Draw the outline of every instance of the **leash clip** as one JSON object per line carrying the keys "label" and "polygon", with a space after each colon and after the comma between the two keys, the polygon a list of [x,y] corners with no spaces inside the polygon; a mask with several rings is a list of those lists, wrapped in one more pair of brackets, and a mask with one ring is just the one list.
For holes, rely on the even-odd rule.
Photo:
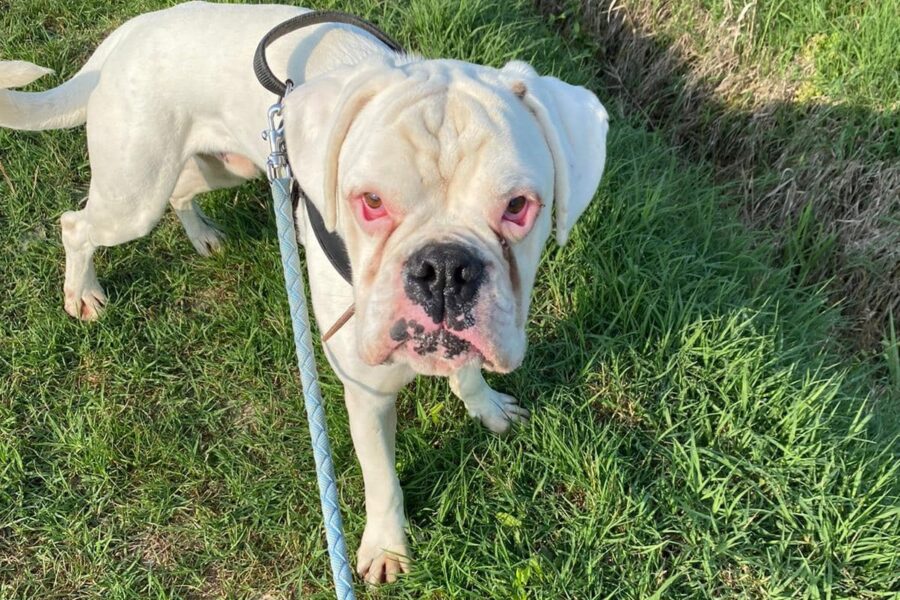
{"label": "leash clip", "polygon": [[267,174],[270,182],[280,178],[289,178],[291,175],[286,153],[286,148],[284,140],[284,124],[280,119],[282,112],[282,105],[280,101],[268,109],[268,128],[262,132],[262,138],[269,142],[270,153],[267,162]]}
{"label": "leash clip", "polygon": [[280,178],[288,178],[292,176],[287,156],[284,135],[284,124],[281,118],[283,107],[282,98],[276,103],[270,107],[267,114],[267,120],[268,128],[262,132],[262,138],[269,143],[270,153],[267,162],[267,174],[270,182]]}

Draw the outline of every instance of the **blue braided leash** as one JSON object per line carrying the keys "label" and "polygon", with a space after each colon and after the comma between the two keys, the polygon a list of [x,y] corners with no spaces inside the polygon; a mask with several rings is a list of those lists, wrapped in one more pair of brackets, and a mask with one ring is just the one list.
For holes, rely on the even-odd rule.
{"label": "blue braided leash", "polygon": [[315,462],[328,548],[337,598],[341,600],[355,600],[350,566],[344,536],[333,463],[316,367],[298,248],[294,227],[294,218],[291,197],[291,178],[284,151],[282,128],[274,125],[274,118],[280,116],[280,102],[269,110],[269,128],[266,133],[272,149],[269,161],[269,174],[286,288],[289,302],[292,326]]}
{"label": "blue braided leash", "polygon": [[356,27],[379,39],[390,51],[402,53],[402,48],[377,27],[354,16],[336,11],[310,11],[285,21],[268,32],[260,42],[254,55],[254,72],[263,87],[277,95],[279,101],[268,110],[268,128],[262,136],[269,142],[268,176],[273,197],[282,262],[290,308],[292,326],[314,454],[328,548],[337,598],[341,600],[355,600],[351,573],[344,537],[333,464],[315,363],[308,312],[294,226],[294,218],[291,197],[292,176],[285,149],[281,99],[291,91],[291,81],[282,82],[273,74],[267,62],[265,52],[269,44],[289,33],[308,26],[327,23],[342,23]]}

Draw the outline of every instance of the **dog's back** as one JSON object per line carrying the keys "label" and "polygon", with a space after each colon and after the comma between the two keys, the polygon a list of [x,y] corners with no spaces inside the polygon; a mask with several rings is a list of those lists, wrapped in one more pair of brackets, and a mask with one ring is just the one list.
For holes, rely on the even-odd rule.
{"label": "dog's back", "polygon": [[[53,71],[24,61],[0,61],[0,127],[33,131],[74,127],[85,124],[88,102],[99,82],[109,59],[113,58],[112,73],[103,77],[115,77],[123,92],[150,93],[146,86],[129,90],[127,86],[135,81],[132,72],[143,71],[139,78],[144,82],[151,82],[148,72],[165,71],[160,80],[176,86],[179,78],[199,77],[210,80],[208,85],[215,86],[215,74],[226,80],[225,70],[236,70],[252,77],[250,58],[256,42],[272,26],[306,10],[287,6],[241,6],[190,2],[175,7],[138,16],[126,22],[106,38],[76,75],[56,88],[40,92],[19,92],[11,89],[27,85]],[[222,31],[232,34],[222,37]]]}

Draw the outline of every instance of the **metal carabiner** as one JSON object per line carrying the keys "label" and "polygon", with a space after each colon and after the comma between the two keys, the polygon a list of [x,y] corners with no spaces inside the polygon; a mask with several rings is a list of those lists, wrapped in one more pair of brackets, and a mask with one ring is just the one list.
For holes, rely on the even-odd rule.
{"label": "metal carabiner", "polygon": [[270,152],[267,162],[267,174],[270,182],[279,178],[291,177],[290,167],[287,158],[284,136],[284,125],[281,119],[283,105],[281,100],[269,108],[267,117],[268,128],[262,132],[263,139],[268,141]]}

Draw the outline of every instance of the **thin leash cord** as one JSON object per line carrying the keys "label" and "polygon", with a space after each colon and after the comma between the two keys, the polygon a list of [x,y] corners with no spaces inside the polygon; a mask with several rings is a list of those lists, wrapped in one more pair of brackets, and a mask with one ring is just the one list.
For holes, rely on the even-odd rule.
{"label": "thin leash cord", "polygon": [[295,235],[290,192],[291,178],[276,178],[271,181],[279,242],[297,357],[313,449],[328,549],[337,598],[341,600],[355,600],[352,582],[352,576],[344,536],[333,463],[316,367],[298,248]]}
{"label": "thin leash cord", "polygon": [[[280,250],[296,351],[313,449],[328,549],[337,599],[342,600],[355,600],[351,568],[348,558],[338,499],[338,492],[317,371],[296,235],[291,194],[292,176],[286,153],[283,124],[276,123],[282,112],[282,99],[290,90],[291,82],[281,82],[271,71],[265,57],[266,47],[277,39],[293,31],[307,26],[328,23],[344,23],[360,28],[385,44],[391,51],[402,52],[400,46],[375,26],[349,14],[331,11],[305,13],[282,23],[266,34],[259,44],[254,57],[254,72],[262,85],[280,98],[269,110],[268,127],[263,136],[270,144],[268,171],[276,219]],[[352,314],[349,309],[341,319],[349,319]],[[333,333],[329,330],[325,339]]]}

